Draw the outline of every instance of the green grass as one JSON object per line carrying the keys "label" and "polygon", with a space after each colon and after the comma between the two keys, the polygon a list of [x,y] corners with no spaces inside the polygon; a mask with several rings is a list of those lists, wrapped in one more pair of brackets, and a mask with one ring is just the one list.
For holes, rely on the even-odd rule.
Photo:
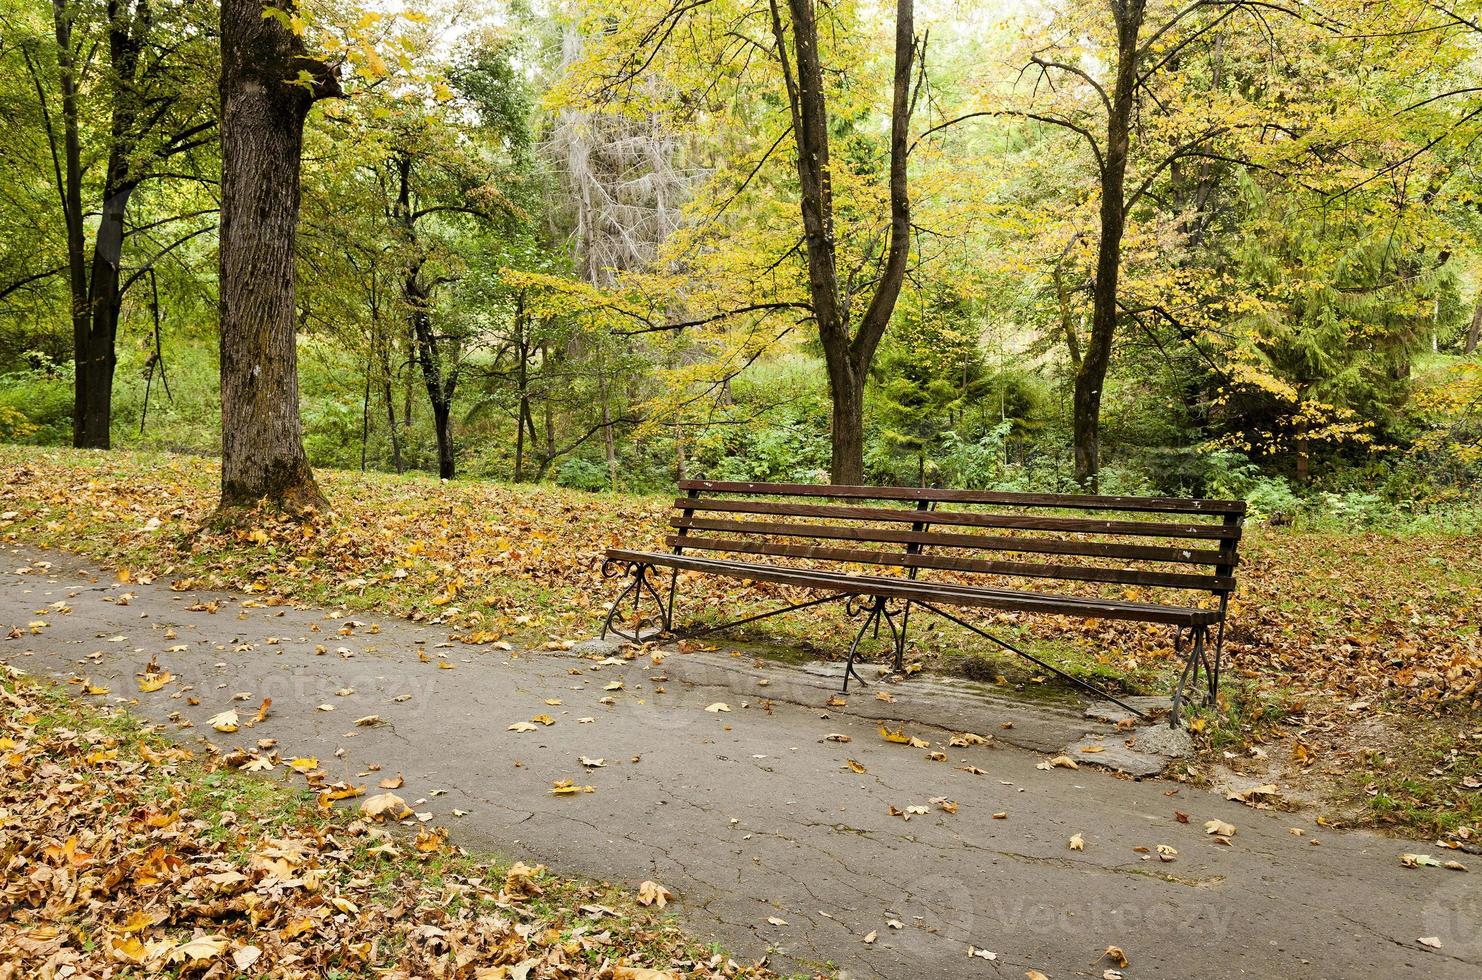
{"label": "green grass", "polygon": [[1466,780],[1482,788],[1482,739],[1468,737],[1482,733],[1482,712],[1472,712],[1463,718],[1431,719],[1410,725],[1397,745],[1365,752],[1365,765],[1340,784],[1351,800],[1360,801],[1376,825],[1438,837],[1472,836],[1482,825],[1482,789],[1467,788]]}

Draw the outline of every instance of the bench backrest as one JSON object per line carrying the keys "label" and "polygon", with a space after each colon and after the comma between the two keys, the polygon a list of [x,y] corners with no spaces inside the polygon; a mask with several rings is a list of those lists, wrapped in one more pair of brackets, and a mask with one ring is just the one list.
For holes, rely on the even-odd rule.
{"label": "bench backrest", "polygon": [[1245,501],[880,487],[755,483],[681,480],[666,545],[678,552],[692,550],[898,568],[914,577],[919,570],[1093,582],[1157,588],[1194,589],[1225,596],[1235,588],[1234,572],[1246,505]]}

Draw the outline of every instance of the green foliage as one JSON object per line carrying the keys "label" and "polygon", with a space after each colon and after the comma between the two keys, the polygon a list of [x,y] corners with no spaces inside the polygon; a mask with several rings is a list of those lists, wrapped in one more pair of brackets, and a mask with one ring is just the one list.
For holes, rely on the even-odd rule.
{"label": "green foliage", "polygon": [[985,387],[979,342],[969,310],[949,297],[934,297],[929,310],[927,296],[906,294],[898,308],[896,328],[887,346],[874,361],[873,411],[876,422],[873,451],[867,463],[869,472],[890,482],[924,485],[935,481],[938,459],[946,433],[970,425],[968,414],[981,418],[980,406]]}
{"label": "green foliage", "polygon": [[[352,61],[356,81],[391,72],[310,114],[299,244],[300,394],[307,452],[315,465],[427,470],[438,464],[417,311],[451,399],[452,431],[462,474],[607,489],[661,491],[680,473],[746,480],[821,480],[829,466],[829,390],[808,314],[794,167],[774,144],[789,122],[781,76],[747,69],[715,35],[681,30],[643,67],[630,60],[663,5],[589,0],[546,10],[515,3],[489,27],[451,32],[452,8],[340,27],[340,10],[309,25]],[[1407,35],[1396,24],[1432,22],[1433,6],[1340,4],[1364,43],[1276,13],[1254,34],[1247,13],[1194,9],[1179,31],[1205,29],[1147,84],[1129,179],[1145,189],[1128,212],[1122,316],[1103,402],[1103,491],[1245,497],[1264,521],[1382,526],[1466,514],[1482,493],[1482,367],[1461,354],[1482,276],[1474,144],[1475,33],[1462,23]],[[1109,63],[1106,10],[1058,1],[983,33],[977,6],[916,11],[933,44],[911,137],[912,255],[908,281],[865,388],[866,478],[879,483],[1075,491],[1068,438],[1072,340],[1084,341],[1099,203],[1095,167],[1076,132],[1013,114],[1031,104],[1093,122],[1101,110],[1092,85],[1034,86],[1016,70],[1048,37],[1097,78]],[[51,5],[3,0],[0,105],[12,136],[0,161],[0,439],[52,445],[69,442],[73,399],[64,224],[51,166],[58,78]],[[208,139],[133,192],[124,277],[157,257],[158,337],[147,276],[135,280],[123,302],[113,403],[115,445],[214,453],[219,445],[213,238],[207,232],[163,254],[176,236],[210,226],[218,151]],[[823,10],[840,274],[866,297],[882,244],[889,16],[848,4]],[[209,37],[185,30],[202,12],[171,1],[156,26],[181,43],[182,118],[207,104],[215,71]],[[81,96],[85,212],[93,214],[107,148],[109,76],[99,61]],[[685,10],[685,26],[738,22],[748,41],[771,45],[764,5],[731,0]],[[103,39],[102,8],[68,3],[80,39]],[[1208,127],[1221,132],[1199,145],[1218,154],[1159,161]],[[641,68],[631,83],[608,86],[601,70]],[[949,117],[991,111],[938,130]]]}
{"label": "green foliage", "polygon": [[573,457],[562,463],[557,469],[555,482],[560,486],[570,489],[585,490],[594,492],[609,489],[609,472],[601,462],[583,457]]}
{"label": "green foliage", "polygon": [[949,430],[942,434],[942,452],[937,458],[937,465],[947,478],[944,485],[976,489],[990,489],[1002,487],[1009,473],[1008,440],[1014,425],[1013,419],[1005,419],[972,442],[965,439],[955,431]]}
{"label": "green foliage", "polygon": [[818,482],[821,474],[827,475],[829,455],[829,445],[825,434],[797,423],[782,423],[748,431],[738,437],[726,441],[724,452],[707,471],[714,479],[765,482],[786,482],[793,481]]}
{"label": "green foliage", "polygon": [[72,379],[72,366],[70,362],[59,364],[40,351],[26,351],[18,368],[0,375],[0,435],[4,440],[45,445],[70,444],[73,406]]}

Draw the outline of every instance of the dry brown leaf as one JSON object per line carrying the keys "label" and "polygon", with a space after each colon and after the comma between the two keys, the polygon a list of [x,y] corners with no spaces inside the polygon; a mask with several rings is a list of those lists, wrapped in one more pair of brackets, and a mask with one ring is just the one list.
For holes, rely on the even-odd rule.
{"label": "dry brown leaf", "polygon": [[664,908],[673,897],[673,893],[663,885],[651,880],[646,880],[639,885],[637,900],[640,905]]}

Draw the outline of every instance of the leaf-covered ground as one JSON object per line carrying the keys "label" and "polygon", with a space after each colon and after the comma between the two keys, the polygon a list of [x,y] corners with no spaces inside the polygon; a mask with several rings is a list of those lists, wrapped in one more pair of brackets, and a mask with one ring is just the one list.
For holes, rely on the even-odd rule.
{"label": "leaf-covered ground", "polygon": [[414,835],[378,824],[373,805],[346,814],[308,795],[235,770],[228,758],[201,757],[157,739],[128,715],[76,705],[53,690],[7,672],[0,675],[0,890],[0,978],[130,975],[319,977],[370,974],[391,978],[659,980],[772,976],[691,944],[654,906],[662,887],[653,883],[636,899],[611,888],[562,879],[522,864],[497,866],[462,853],[441,829],[422,825]]}
{"label": "leaf-covered ground", "polygon": [[[216,463],[195,457],[4,448],[0,448],[0,537],[67,548],[109,560],[132,575],[252,591],[265,601],[345,605],[446,623],[470,643],[566,644],[595,632],[615,585],[600,576],[600,551],[610,545],[655,545],[664,534],[669,498],[603,495],[473,481],[444,484],[425,477],[326,471],[319,477],[337,512],[328,526],[264,523],[224,534],[197,533],[215,500]],[[1321,785],[1328,798],[1347,797],[1378,819],[1441,829],[1466,829],[1482,817],[1482,803],[1471,786],[1481,774],[1470,734],[1482,727],[1478,706],[1482,667],[1482,539],[1476,526],[1402,533],[1301,531],[1255,525],[1247,532],[1227,651],[1233,677],[1224,711],[1207,722],[1208,757],[1239,768],[1255,766]],[[1168,631],[1143,625],[1026,618],[1006,613],[994,617],[1000,627],[1036,637],[1076,669],[1137,691],[1165,691],[1175,665]],[[917,653],[926,663],[1004,683],[1036,683],[958,631],[917,632]],[[836,655],[848,641],[838,611],[824,610],[767,621],[765,634],[783,646]],[[687,616],[706,617],[775,602],[776,591],[707,578],[682,592]],[[1275,750],[1255,743],[1282,738]]]}

